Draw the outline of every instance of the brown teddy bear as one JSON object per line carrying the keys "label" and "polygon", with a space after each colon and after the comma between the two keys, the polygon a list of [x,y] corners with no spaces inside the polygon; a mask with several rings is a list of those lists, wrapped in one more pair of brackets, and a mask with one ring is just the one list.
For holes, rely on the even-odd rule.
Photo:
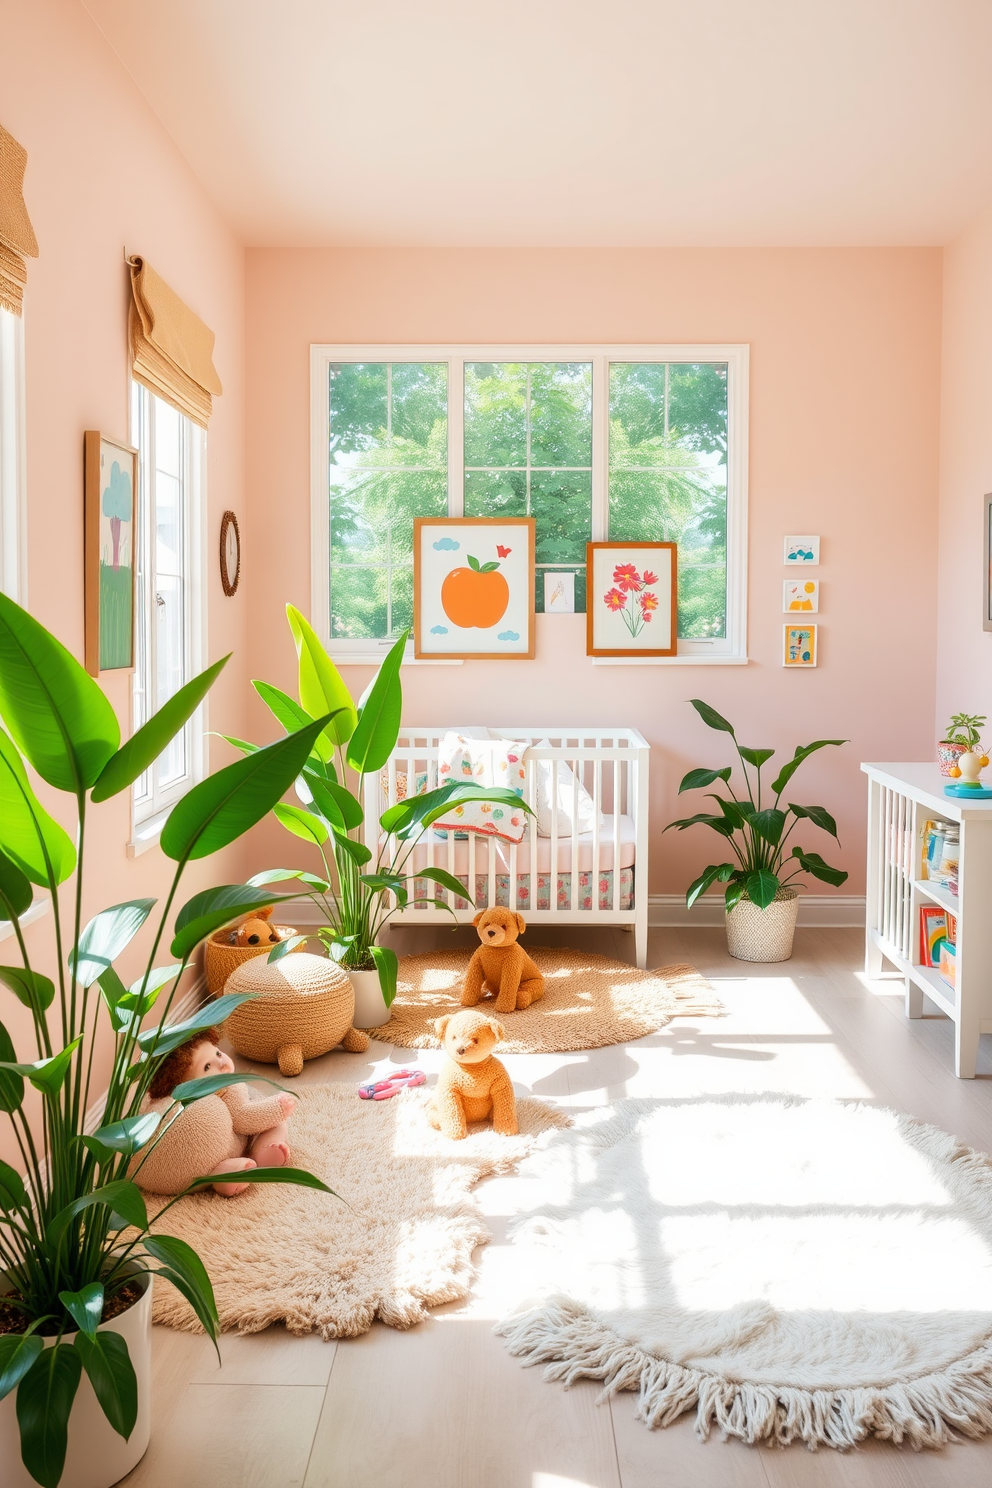
{"label": "brown teddy bear", "polygon": [[503,1064],[490,1053],[504,1034],[501,1024],[479,1012],[464,1011],[436,1019],[435,1029],[450,1059],[439,1075],[434,1094],[431,1116],[432,1125],[449,1139],[464,1139],[469,1122],[491,1119],[494,1131],[506,1135],[515,1135],[518,1131],[514,1093],[511,1080]]}
{"label": "brown teddy bear", "polygon": [[502,1014],[527,1008],[545,994],[545,981],[540,970],[517,942],[517,937],[527,928],[522,916],[507,909],[490,907],[476,915],[473,921],[482,944],[473,954],[467,970],[461,996],[462,1006],[475,1006],[486,995],[495,996],[495,1010]]}
{"label": "brown teddy bear", "polygon": [[275,928],[268,922],[275,906],[269,906],[258,910],[255,914],[244,921],[230,936],[230,943],[240,946],[274,945],[282,939]]}

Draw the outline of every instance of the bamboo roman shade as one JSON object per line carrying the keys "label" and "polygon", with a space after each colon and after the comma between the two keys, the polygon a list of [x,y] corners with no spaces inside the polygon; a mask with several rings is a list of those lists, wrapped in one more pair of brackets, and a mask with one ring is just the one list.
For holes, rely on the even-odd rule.
{"label": "bamboo roman shade", "polygon": [[214,334],[180,298],[146,261],[139,257],[128,258],[131,277],[132,296],[129,323],[134,378],[206,429],[212,410],[212,396],[222,394],[222,386],[212,362]]}
{"label": "bamboo roman shade", "polygon": [[25,258],[38,256],[38,246],[23,196],[23,182],[27,160],[27,151],[0,125],[0,305],[17,315],[21,315],[23,292],[27,277]]}

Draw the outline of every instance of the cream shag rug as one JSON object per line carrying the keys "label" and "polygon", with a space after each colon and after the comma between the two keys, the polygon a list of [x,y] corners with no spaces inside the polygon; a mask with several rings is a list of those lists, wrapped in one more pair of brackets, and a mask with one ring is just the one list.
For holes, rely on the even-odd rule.
{"label": "cream shag rug", "polygon": [[[473,1277],[472,1251],[491,1238],[469,1191],[482,1177],[511,1170],[540,1144],[543,1134],[568,1125],[569,1117],[531,1097],[517,1100],[520,1135],[512,1138],[474,1127],[465,1141],[447,1141],[428,1124],[428,1091],[422,1087],[381,1102],[361,1101],[354,1086],[331,1084],[298,1089],[299,1103],[289,1123],[294,1164],[319,1175],[341,1198],[290,1185],[259,1185],[230,1200],[210,1192],[181,1199],[153,1230],[181,1237],[197,1250],[212,1281],[223,1329],[252,1334],[280,1320],[294,1333],[320,1332],[325,1339],[364,1334],[376,1319],[404,1329],[422,1321],[428,1307],[466,1297]],[[186,1331],[202,1331],[190,1306],[172,1286],[161,1282],[154,1290],[154,1320]],[[149,1212],[158,1212],[164,1202],[149,1202]]]}
{"label": "cream shag rug", "polygon": [[[516,1053],[552,1053],[578,1051],[638,1039],[663,1027],[676,1015],[717,1015],[723,1009],[711,985],[692,967],[684,964],[643,972],[627,963],[570,949],[526,948],[546,978],[546,995],[529,1009],[496,1015],[492,998],[483,999],[478,1008],[499,1017],[505,1029],[500,1051]],[[388,1024],[369,1030],[374,1038],[403,1047],[437,1047],[432,1024],[437,1017],[459,1010],[461,987],[471,952],[449,951],[402,957],[399,964],[398,987]]]}
{"label": "cream shag rug", "polygon": [[498,1326],[511,1352],[555,1380],[601,1379],[605,1396],[621,1389],[639,1391],[638,1416],[649,1427],[666,1426],[691,1409],[703,1438],[712,1427],[750,1443],[766,1439],[847,1448],[871,1435],[920,1448],[992,1430],[992,1159],[962,1147],[952,1136],[892,1111],[852,1103],[732,1097],[672,1101],[628,1100],[587,1116],[523,1164],[519,1174],[533,1194],[533,1208],[516,1226],[521,1306]]}

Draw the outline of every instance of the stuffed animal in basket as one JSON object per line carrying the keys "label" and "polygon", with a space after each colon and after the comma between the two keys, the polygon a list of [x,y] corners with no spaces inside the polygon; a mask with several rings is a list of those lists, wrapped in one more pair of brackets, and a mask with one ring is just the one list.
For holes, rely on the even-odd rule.
{"label": "stuffed animal in basket", "polygon": [[515,1135],[518,1131],[513,1086],[505,1066],[490,1053],[505,1033],[501,1025],[481,1012],[467,1010],[435,1020],[435,1030],[450,1058],[439,1075],[432,1102],[431,1122],[445,1137],[462,1140],[467,1134],[467,1123],[491,1119],[493,1130],[505,1135]]}
{"label": "stuffed animal in basket", "polygon": [[[287,1122],[296,1104],[296,1097],[283,1093],[260,1099],[251,1098],[246,1084],[236,1084],[183,1107],[148,1153],[137,1153],[130,1174],[140,1187],[155,1194],[177,1194],[196,1178],[213,1173],[230,1173],[234,1181],[213,1184],[215,1191],[225,1197],[234,1197],[249,1186],[234,1177],[237,1173],[257,1167],[280,1167],[291,1161]],[[218,1031],[212,1028],[199,1032],[167,1056],[157,1071],[142,1109],[165,1113],[173,1105],[172,1090],[185,1081],[234,1071],[233,1060],[218,1047]]]}
{"label": "stuffed animal in basket", "polygon": [[527,928],[522,916],[507,909],[490,907],[476,915],[473,921],[482,944],[473,954],[466,973],[461,998],[462,1006],[475,1006],[487,994],[495,997],[495,1010],[500,1014],[525,1009],[545,995],[545,983],[542,973],[518,942],[518,937]]}
{"label": "stuffed animal in basket", "polygon": [[230,934],[230,943],[239,946],[264,946],[278,943],[282,938],[275,927],[268,922],[273,912],[274,905],[259,910],[252,916],[247,919]]}

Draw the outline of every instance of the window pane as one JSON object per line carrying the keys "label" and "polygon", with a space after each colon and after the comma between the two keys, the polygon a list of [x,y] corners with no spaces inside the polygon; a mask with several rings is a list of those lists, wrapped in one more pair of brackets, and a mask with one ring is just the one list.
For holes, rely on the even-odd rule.
{"label": "window pane", "polygon": [[572,467],[591,467],[592,368],[590,364],[531,364],[530,419],[531,428],[530,461],[531,466]]}
{"label": "window pane", "polygon": [[445,364],[333,364],[329,371],[330,425],[331,464],[350,467],[425,466],[443,469],[446,465],[447,413],[447,368]]}
{"label": "window pane", "polygon": [[534,472],[531,477],[531,513],[536,519],[536,563],[557,565],[584,564],[586,543],[590,538],[592,505],[591,472]]}
{"label": "window pane", "polygon": [[331,636],[343,639],[385,638],[388,634],[388,606],[389,570],[385,568],[366,568],[354,566],[332,570],[332,593]]}
{"label": "window pane", "polygon": [[182,468],[182,417],[172,405],[153,395],[155,461],[157,469],[177,479],[181,478]]}
{"label": "window pane", "polygon": [[726,609],[726,567],[722,566],[689,568],[680,565],[679,584],[679,634],[687,639],[717,638],[725,635]]}
{"label": "window pane", "polygon": [[464,460],[466,467],[525,467],[527,462],[527,365],[514,363],[466,363],[464,369],[465,388],[464,433]]}
{"label": "window pane", "polygon": [[[183,583],[180,578],[159,573],[156,579],[154,624],[156,628],[157,694],[155,706],[159,707],[183,685],[185,666]],[[186,774],[184,729],[171,742],[158,761],[159,785],[163,786]]]}
{"label": "window pane", "polygon": [[509,516],[522,517],[528,516],[527,489],[527,471],[466,471],[464,490],[464,516],[469,517]]}

